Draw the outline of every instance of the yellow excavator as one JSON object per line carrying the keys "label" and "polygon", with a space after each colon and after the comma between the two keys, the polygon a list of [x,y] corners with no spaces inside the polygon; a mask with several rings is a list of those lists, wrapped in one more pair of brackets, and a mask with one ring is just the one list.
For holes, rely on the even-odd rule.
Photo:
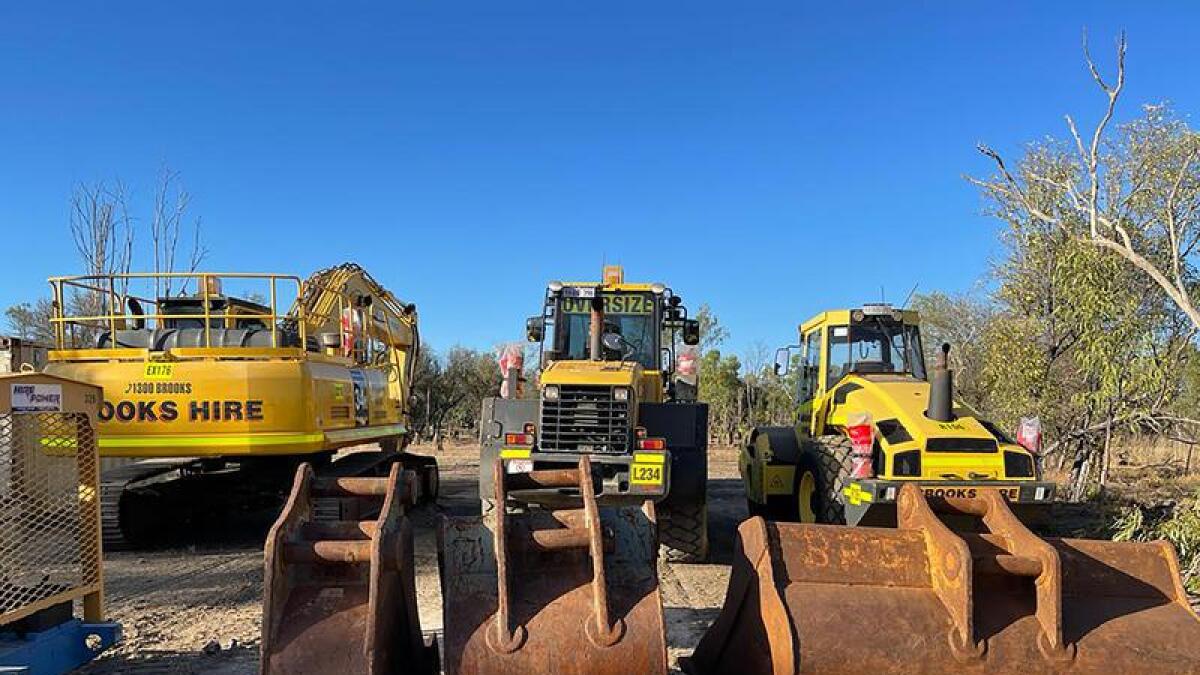
{"label": "yellow excavator", "polygon": [[[356,264],[345,264],[317,272],[304,281],[289,275],[235,273],[112,274],[52,278],[55,341],[45,372],[103,386],[99,431],[101,456],[143,459],[107,472],[102,479],[102,509],[106,546],[131,546],[183,528],[195,513],[214,510],[213,500],[253,499],[265,490],[282,489],[302,459],[313,463],[332,476],[387,471],[386,463],[400,461],[415,469],[424,499],[435,499],[439,487],[436,461],[402,452],[410,440],[409,393],[419,341],[416,307],[395,297]],[[377,443],[383,452],[355,453],[331,464],[334,453],[344,447]],[[235,286],[243,293],[225,292]]]}
{"label": "yellow excavator", "polygon": [[[753,517],[739,526],[739,540],[724,607],[685,665],[687,672],[704,675],[743,673],[1097,673],[1200,672],[1200,620],[1190,608],[1174,551],[1168,543],[1126,543],[1038,537],[1016,515],[1025,509],[1043,510],[1053,495],[1053,485],[1038,479],[1035,455],[954,398],[945,344],[931,375],[926,373],[917,313],[879,304],[821,313],[800,326],[798,425],[754,429],[738,460]],[[776,358],[781,370],[794,360],[786,347]]]}

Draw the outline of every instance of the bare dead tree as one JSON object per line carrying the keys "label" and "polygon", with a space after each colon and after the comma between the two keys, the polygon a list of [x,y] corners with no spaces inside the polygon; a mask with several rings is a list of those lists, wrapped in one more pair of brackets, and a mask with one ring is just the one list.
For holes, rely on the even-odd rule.
{"label": "bare dead tree", "polygon": [[126,190],[119,180],[110,185],[102,181],[91,185],[79,184],[71,196],[71,210],[69,226],[76,249],[88,274],[99,275],[127,273],[131,266],[134,236],[131,219],[129,215]]}
{"label": "bare dead tree", "polygon": [[[129,272],[133,256],[134,232],[128,207],[127,194],[124,184],[117,180],[111,184],[101,181],[91,184],[78,184],[72,194],[69,227],[75,247],[87,275],[121,275]],[[128,283],[127,279],[117,279],[110,291],[104,288],[74,294],[62,299],[73,307],[72,313],[84,316],[99,316],[116,310],[113,306],[127,293]],[[71,328],[82,332],[76,336],[87,340],[93,331],[92,322],[87,326],[75,326]]]}
{"label": "bare dead tree", "polygon": [[[1111,156],[1107,167],[1102,145],[1126,81],[1125,61],[1127,42],[1123,32],[1117,41],[1115,81],[1106,81],[1089,52],[1086,31],[1083,40],[1084,58],[1091,77],[1107,100],[1103,114],[1086,143],[1072,115],[1065,116],[1080,168],[1075,177],[1054,176],[1027,170],[1018,179],[998,151],[981,143],[977,149],[994,163],[999,174],[992,180],[969,179],[989,193],[1017,201],[1032,218],[1060,227],[1076,239],[1115,253],[1148,276],[1199,329],[1200,315],[1188,289],[1195,281],[1188,276],[1195,268],[1187,263],[1200,243],[1200,181],[1195,171],[1200,157],[1200,138],[1192,131],[1182,133],[1178,143],[1151,163],[1139,157],[1128,166],[1117,166],[1117,158]],[[1050,205],[1032,198],[1030,187],[1035,185],[1049,189],[1058,199]]]}
{"label": "bare dead tree", "polygon": [[[171,273],[176,271],[176,258],[180,239],[188,213],[191,198],[190,194],[182,184],[179,173],[164,165],[161,169],[155,192],[150,228],[153,249],[154,269],[155,273]],[[201,240],[202,222],[197,217],[192,223],[193,237],[186,271],[195,272],[208,253]],[[170,295],[173,289],[172,278],[155,279],[155,289],[157,296]],[[185,291],[188,283],[185,279],[181,291]]]}

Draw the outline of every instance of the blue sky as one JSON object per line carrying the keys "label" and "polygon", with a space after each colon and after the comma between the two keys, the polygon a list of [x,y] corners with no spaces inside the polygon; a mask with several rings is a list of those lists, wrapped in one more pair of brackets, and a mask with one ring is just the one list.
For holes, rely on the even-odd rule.
{"label": "blue sky", "polygon": [[1102,105],[1081,62],[1080,31],[1088,26],[1098,60],[1111,67],[1113,38],[1123,27],[1129,31],[1128,92],[1120,117],[1134,116],[1140,103],[1171,100],[1184,115],[1198,108],[1200,52],[1192,46],[1200,11],[1183,3],[1143,9],[1143,3],[720,3],[686,2],[161,3],[6,3],[0,10],[0,227],[5,245],[0,307],[44,293],[46,276],[77,271],[67,230],[68,200],[73,184],[118,177],[132,189],[136,213],[145,214],[155,175],[164,162],[180,172],[205,223],[210,269],[306,273],[342,260],[357,260],[401,296],[419,304],[426,341],[441,349],[456,343],[480,347],[521,337],[524,317],[536,312],[547,279],[597,277],[603,260],[623,263],[631,279],[666,281],[693,307],[707,301],[731,331],[730,351],[789,343],[797,323],[820,308],[886,297],[898,303],[915,282],[924,290],[970,290],[998,251],[995,226],[963,174],[989,171],[973,146],[982,139],[1013,155],[1028,140],[1062,132],[1064,112],[1091,124]]}

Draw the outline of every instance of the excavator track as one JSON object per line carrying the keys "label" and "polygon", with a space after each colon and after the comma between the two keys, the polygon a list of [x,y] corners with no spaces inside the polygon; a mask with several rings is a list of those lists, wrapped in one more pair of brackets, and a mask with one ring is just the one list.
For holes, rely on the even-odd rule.
{"label": "excavator track", "polygon": [[[178,538],[197,520],[212,517],[201,498],[216,491],[222,495],[221,506],[232,513],[283,498],[288,486],[280,481],[280,470],[296,467],[296,458],[280,457],[274,465],[209,470],[201,460],[187,459],[147,460],[105,471],[101,483],[101,510],[103,545],[107,551],[134,550]],[[394,463],[411,470],[415,484],[405,495],[414,499],[408,506],[437,499],[427,486],[436,483],[437,464],[435,459],[401,452],[366,452],[349,453],[336,460],[314,464],[314,474],[321,478],[367,477],[385,475]],[[345,505],[337,499],[318,499],[315,508],[322,518],[336,519]]]}
{"label": "excavator track", "polygon": [[[183,466],[189,464],[192,460],[147,460],[115,468],[104,472],[101,479],[101,502],[100,507],[103,545],[105,551],[129,550],[137,547],[141,538],[130,522],[122,520],[123,513],[122,504],[140,482],[158,477],[170,472],[179,470]],[[124,513],[126,520],[134,510],[125,508]]]}

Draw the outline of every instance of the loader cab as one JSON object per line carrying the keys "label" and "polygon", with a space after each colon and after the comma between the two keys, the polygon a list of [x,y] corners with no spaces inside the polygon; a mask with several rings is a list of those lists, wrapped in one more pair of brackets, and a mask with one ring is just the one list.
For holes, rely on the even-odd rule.
{"label": "loader cab", "polygon": [[602,336],[600,361],[636,363],[647,373],[671,373],[674,369],[677,343],[693,346],[699,342],[699,323],[690,317],[680,298],[662,284],[625,283],[619,267],[605,267],[604,280],[601,284],[580,282],[552,282],[548,284],[543,313],[528,320],[526,326],[527,340],[542,344],[542,367],[550,361],[592,361],[590,339],[594,300],[602,302]]}
{"label": "loader cab", "polygon": [[[648,370],[657,370],[659,348],[661,337],[656,329],[660,309],[658,300],[649,292],[615,290],[600,292],[604,306],[603,333],[607,338],[603,341],[603,361],[630,361],[638,363]],[[559,360],[588,360],[592,297],[591,289],[567,287],[562,294],[553,299],[554,333],[552,337],[552,349]]]}

